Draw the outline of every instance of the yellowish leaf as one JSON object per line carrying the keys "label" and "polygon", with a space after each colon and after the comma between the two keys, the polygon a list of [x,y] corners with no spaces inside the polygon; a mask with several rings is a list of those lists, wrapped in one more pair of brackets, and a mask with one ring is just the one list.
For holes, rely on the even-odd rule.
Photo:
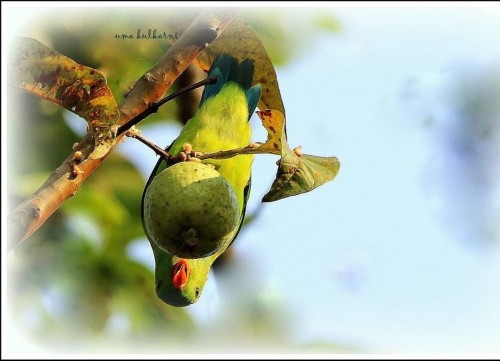
{"label": "yellowish leaf", "polygon": [[263,125],[266,129],[268,134],[267,140],[264,144],[259,147],[271,150],[271,152],[276,151],[281,152],[282,148],[282,139],[285,138],[286,140],[285,129],[285,117],[280,111],[271,109],[267,109],[265,110],[256,112],[260,119]]}

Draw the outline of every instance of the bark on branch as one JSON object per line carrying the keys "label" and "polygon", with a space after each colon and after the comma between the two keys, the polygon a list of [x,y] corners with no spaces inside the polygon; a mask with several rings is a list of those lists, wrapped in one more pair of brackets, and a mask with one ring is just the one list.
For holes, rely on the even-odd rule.
{"label": "bark on branch", "polygon": [[[236,15],[238,9],[229,9],[215,8],[203,12],[185,31],[182,35],[163,56],[158,63],[141,77],[119,105],[120,113],[119,125],[125,124],[146,108],[150,102],[155,102],[165,94],[176,79],[198,55],[202,51],[212,42],[216,40]],[[93,159],[87,158],[93,149],[94,141],[89,133],[74,148],[74,150],[57,169],[53,171],[43,185],[31,196],[13,210],[8,217],[8,247],[9,251],[31,235],[69,198],[75,195],[78,189],[89,176],[105,159],[107,155],[99,159]],[[113,148],[122,139],[123,134],[113,142]]]}

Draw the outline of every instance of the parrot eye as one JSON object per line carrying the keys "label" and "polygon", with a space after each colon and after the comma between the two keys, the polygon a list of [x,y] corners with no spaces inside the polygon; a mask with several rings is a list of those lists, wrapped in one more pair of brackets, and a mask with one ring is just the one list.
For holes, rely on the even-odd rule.
{"label": "parrot eye", "polygon": [[199,291],[199,287],[196,287],[195,290],[195,297],[198,298],[200,293]]}
{"label": "parrot eye", "polygon": [[160,279],[157,283],[156,287],[156,291],[158,291],[161,287],[163,283],[162,279],[161,281]]}

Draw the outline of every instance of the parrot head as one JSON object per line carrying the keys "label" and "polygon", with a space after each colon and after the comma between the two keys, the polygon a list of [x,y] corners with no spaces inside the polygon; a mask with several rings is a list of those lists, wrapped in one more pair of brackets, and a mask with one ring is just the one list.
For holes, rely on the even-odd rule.
{"label": "parrot head", "polygon": [[171,262],[165,259],[163,264],[156,263],[155,277],[156,283],[156,292],[158,297],[168,304],[178,307],[184,307],[192,304],[196,302],[201,294],[210,269],[210,265],[205,265],[202,259],[186,259],[175,257],[171,257]]}

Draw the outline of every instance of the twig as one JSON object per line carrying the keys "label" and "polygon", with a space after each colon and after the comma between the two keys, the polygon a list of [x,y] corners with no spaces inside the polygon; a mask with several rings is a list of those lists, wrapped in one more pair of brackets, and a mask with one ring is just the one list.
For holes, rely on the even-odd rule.
{"label": "twig", "polygon": [[150,148],[158,155],[162,157],[167,161],[172,158],[171,154],[154,143],[148,139],[144,137],[136,130],[128,130],[125,134],[126,136],[137,139],[138,140]]}
{"label": "twig", "polygon": [[150,115],[157,112],[160,107],[169,101],[173,100],[175,98],[193,90],[202,86],[213,84],[217,81],[217,77],[213,76],[214,77],[209,77],[198,82],[188,86],[180,90],[165,97],[159,101],[150,103],[146,109],[141,113],[136,116],[125,124],[119,127],[117,131],[117,135],[121,135],[123,133],[127,131],[133,126],[137,124],[144,119]]}
{"label": "twig", "polygon": [[197,157],[201,160],[210,159],[224,159],[231,158],[238,155],[263,154],[267,154],[282,155],[280,150],[271,149],[268,147],[261,147],[258,145],[253,144],[248,146],[229,150],[220,151],[212,153],[206,153],[201,155]]}

